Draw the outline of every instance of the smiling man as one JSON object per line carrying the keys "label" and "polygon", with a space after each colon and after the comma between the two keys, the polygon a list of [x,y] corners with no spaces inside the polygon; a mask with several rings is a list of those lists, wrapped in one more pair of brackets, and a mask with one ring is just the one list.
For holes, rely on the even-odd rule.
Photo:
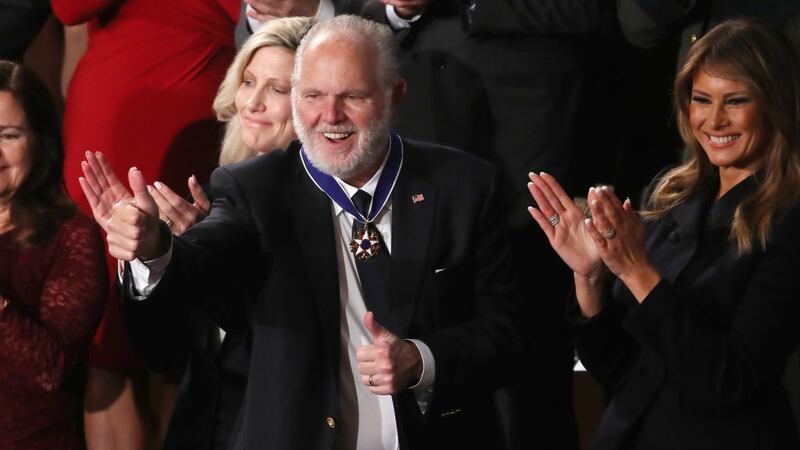
{"label": "smiling man", "polygon": [[[497,182],[491,165],[455,150],[407,140],[389,132],[392,112],[406,88],[397,73],[397,49],[388,27],[352,16],[341,16],[315,26],[298,49],[293,78],[294,125],[302,141],[289,149],[217,169],[211,179],[215,202],[208,218],[175,239],[159,219],[140,172],[131,168],[129,179],[136,201],[115,205],[108,238],[111,254],[132,264],[125,281],[127,294],[137,301],[169,303],[189,299],[203,304],[224,329],[239,326],[236,318],[248,313],[254,330],[249,382],[234,449],[338,449],[497,448],[499,436],[490,392],[512,378],[521,345],[514,318],[518,310],[518,296],[496,197]],[[243,286],[258,294],[251,304],[232,303],[241,296],[227,295]]]}

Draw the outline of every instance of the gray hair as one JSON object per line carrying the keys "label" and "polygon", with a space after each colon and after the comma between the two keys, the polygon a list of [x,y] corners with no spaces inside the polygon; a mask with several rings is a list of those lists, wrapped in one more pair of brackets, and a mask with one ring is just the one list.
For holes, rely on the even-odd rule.
{"label": "gray hair", "polygon": [[299,81],[302,68],[302,61],[305,50],[315,39],[319,35],[324,35],[328,34],[358,42],[366,42],[371,44],[376,53],[379,73],[379,79],[384,90],[391,89],[400,78],[399,70],[400,64],[400,50],[391,29],[387,26],[374,21],[351,15],[341,15],[328,20],[320,22],[313,26],[303,39],[297,50],[292,78],[292,83],[295,87]]}

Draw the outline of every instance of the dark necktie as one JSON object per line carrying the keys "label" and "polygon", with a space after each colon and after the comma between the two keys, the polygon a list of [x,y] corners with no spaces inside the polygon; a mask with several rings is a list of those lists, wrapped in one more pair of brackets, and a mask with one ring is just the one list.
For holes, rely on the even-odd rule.
{"label": "dark necktie", "polygon": [[[390,262],[390,255],[382,237],[379,233],[380,247],[378,253],[365,260],[356,259],[356,265],[360,280],[365,304],[368,310],[373,312],[378,323],[392,330],[389,302],[385,287],[385,281]],[[352,197],[353,204],[363,217],[368,217],[370,205],[372,198],[366,191],[358,190]],[[352,226],[351,237],[365,228],[363,223],[355,219]]]}

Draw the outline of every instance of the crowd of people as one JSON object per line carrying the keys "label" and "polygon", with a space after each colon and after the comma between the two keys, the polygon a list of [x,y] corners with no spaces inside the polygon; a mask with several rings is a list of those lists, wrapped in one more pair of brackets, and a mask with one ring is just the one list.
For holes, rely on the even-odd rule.
{"label": "crowd of people", "polygon": [[[795,1],[739,2],[499,0],[220,0],[157,2],[145,0],[51,1],[0,7],[40,25],[49,8],[64,25],[85,25],[89,43],[70,80],[63,116],[49,88],[23,63],[0,61],[0,449],[470,449],[579,448],[571,392],[575,357],[605,389],[610,401],[591,446],[596,449],[787,449],[800,447],[797,425],[782,379],[788,361],[800,345],[798,241],[800,181],[800,10]],[[599,70],[597,50],[614,48],[609,27],[636,46],[674,49],[661,78],[672,85],[614,83],[607,93],[593,74],[608,82],[635,80],[631,67]],[[647,90],[655,111],[671,91],[673,120],[603,114],[607,103],[626,88]],[[614,176],[630,163],[600,157],[610,145],[651,154],[635,175]],[[28,33],[10,41],[3,58],[19,60]],[[622,118],[640,129],[625,137],[614,124]],[[151,395],[152,371],[160,374],[161,395]],[[631,138],[652,130],[652,144]]]}

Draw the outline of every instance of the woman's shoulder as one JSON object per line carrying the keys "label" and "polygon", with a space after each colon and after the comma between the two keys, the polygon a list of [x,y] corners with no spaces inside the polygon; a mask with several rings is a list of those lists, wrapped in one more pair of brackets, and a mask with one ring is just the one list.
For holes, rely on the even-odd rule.
{"label": "woman's shoulder", "polygon": [[79,211],[75,211],[61,222],[58,228],[55,241],[59,244],[79,243],[82,242],[87,245],[96,243],[101,236],[99,232],[99,228],[95,221]]}
{"label": "woman's shoulder", "polygon": [[776,214],[772,232],[771,241],[788,239],[796,242],[800,242],[800,234],[797,233],[800,228],[800,201],[798,201],[788,207],[784,208]]}

